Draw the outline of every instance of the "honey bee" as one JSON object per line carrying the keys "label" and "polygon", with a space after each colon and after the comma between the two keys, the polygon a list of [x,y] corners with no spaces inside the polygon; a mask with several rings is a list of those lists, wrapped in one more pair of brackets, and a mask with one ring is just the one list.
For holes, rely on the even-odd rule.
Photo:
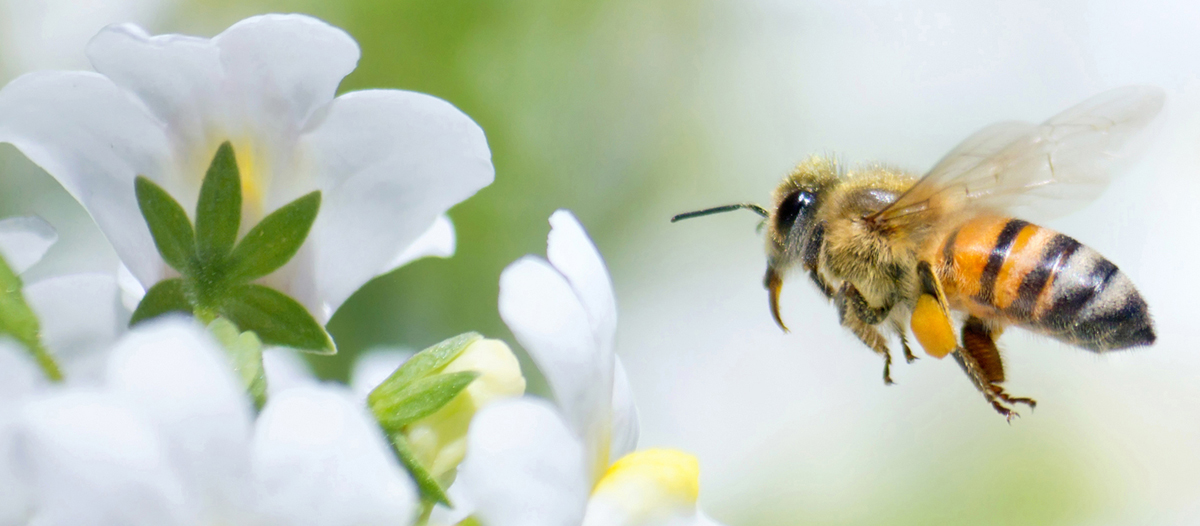
{"label": "honey bee", "polygon": [[[794,270],[804,270],[826,298],[834,303],[841,323],[884,360],[883,381],[890,385],[891,356],[885,333],[896,334],[908,362],[915,360],[906,338],[906,325],[927,354],[940,359],[951,353],[975,386],[996,411],[1011,421],[1016,403],[1036,407],[1033,399],[1008,395],[1001,386],[1006,377],[996,338],[1011,324],[1096,352],[1150,345],[1156,338],[1148,306],[1127,276],[1115,264],[1073,238],[1015,217],[1031,213],[1050,219],[1077,210],[1100,195],[1131,144],[1161,110],[1165,94],[1156,87],[1124,87],[1098,95],[1040,124],[1005,121],[983,128],[957,146],[922,177],[886,165],[847,170],[829,157],[814,156],[800,163],[775,190],[770,210],[755,204],[737,204],[679,214],[672,221],[746,208],[761,215],[766,226],[767,271],[764,280],[774,321],[787,332],[778,306],[784,276]],[[961,331],[953,331],[952,311],[961,320]]]}

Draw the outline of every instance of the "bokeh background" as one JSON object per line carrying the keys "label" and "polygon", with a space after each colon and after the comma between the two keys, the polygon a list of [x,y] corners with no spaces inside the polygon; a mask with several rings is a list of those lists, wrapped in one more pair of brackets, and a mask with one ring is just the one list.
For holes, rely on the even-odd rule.
{"label": "bokeh background", "polygon": [[[347,302],[329,324],[342,354],[309,360],[324,378],[345,379],[356,355],[377,346],[418,348],[470,329],[513,341],[496,313],[497,279],[504,266],[526,253],[543,254],[548,215],[557,208],[571,208],[588,228],[610,265],[620,306],[619,346],[642,411],[642,445],[684,448],[702,460],[702,502],[711,515],[731,525],[1005,524],[1044,525],[1200,524],[1200,351],[1195,330],[1200,232],[1200,7],[1184,2],[1037,2],[701,0],[311,0],[0,0],[0,81],[37,68],[87,68],[82,46],[107,22],[136,21],[153,31],[212,35],[247,15],[274,11],[311,13],[347,30],[363,47],[359,68],[342,83],[342,91],[377,87],[411,89],[445,98],[474,118],[487,133],[496,166],[497,182],[450,212],[458,231],[458,254],[449,260],[423,260],[372,281]],[[1096,248],[1128,272],[1152,306],[1161,339],[1155,347],[1100,356],[1013,330],[1002,338],[1012,393],[1039,399],[1039,409],[1008,425],[987,406],[953,362],[928,358],[893,368],[897,386],[882,386],[879,360],[836,325],[836,312],[802,279],[785,288],[782,311],[794,332],[784,335],[770,321],[761,279],[764,263],[754,215],[734,214],[670,225],[673,213],[731,202],[764,201],[783,173],[809,153],[834,153],[847,162],[885,161],[920,173],[977,128],[999,119],[1039,121],[1106,88],[1146,82],[1169,90],[1168,106],[1150,150],[1091,207],[1050,225]],[[0,216],[39,213],[59,229],[61,240],[33,277],[85,270],[112,271],[117,260],[83,210],[50,178],[8,145],[0,145]]]}

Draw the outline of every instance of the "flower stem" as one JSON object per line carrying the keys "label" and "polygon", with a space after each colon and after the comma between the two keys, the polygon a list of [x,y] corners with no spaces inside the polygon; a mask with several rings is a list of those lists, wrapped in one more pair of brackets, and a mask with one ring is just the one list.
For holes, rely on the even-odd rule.
{"label": "flower stem", "polygon": [[421,499],[421,513],[414,525],[415,526],[427,526],[431,516],[434,507],[434,503],[424,499]]}

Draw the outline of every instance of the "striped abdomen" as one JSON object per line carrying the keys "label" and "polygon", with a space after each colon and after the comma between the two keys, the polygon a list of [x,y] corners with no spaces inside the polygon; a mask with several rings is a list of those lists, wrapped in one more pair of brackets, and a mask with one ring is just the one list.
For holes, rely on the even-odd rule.
{"label": "striped abdomen", "polygon": [[982,216],[967,221],[935,241],[936,253],[928,254],[937,271],[951,306],[986,319],[996,319],[1023,326],[1075,345],[1097,351],[1153,344],[1155,336],[1147,305],[1131,282],[1115,265],[1093,250],[1065,235],[1013,218]]}

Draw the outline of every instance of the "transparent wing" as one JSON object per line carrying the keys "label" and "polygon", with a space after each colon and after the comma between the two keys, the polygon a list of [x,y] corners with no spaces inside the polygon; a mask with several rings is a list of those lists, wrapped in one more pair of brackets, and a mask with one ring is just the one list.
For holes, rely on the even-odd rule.
{"label": "transparent wing", "polygon": [[921,179],[891,205],[870,218],[873,222],[893,227],[918,224],[950,213],[987,208],[1008,211],[1020,217],[1043,220],[1072,213],[1099,196],[1107,186],[1120,161],[1129,157],[1132,141],[1160,112],[1164,99],[1163,90],[1153,87],[1129,86],[1102,93],[1053,117],[1041,125],[1013,122],[995,123],[972,135],[943,158]]}

